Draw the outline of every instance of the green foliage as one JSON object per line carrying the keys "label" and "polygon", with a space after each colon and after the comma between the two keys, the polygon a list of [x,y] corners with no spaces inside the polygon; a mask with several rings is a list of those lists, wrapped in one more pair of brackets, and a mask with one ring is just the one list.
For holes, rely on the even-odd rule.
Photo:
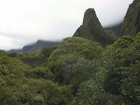
{"label": "green foliage", "polygon": [[[101,36],[94,36],[93,40],[99,39],[102,43],[107,44],[115,40],[114,44],[107,46],[103,49],[99,42],[93,42],[84,38],[77,37],[73,37],[65,38],[60,44],[53,46],[42,49],[44,50],[39,51],[24,53],[7,53],[4,51],[0,50],[0,105],[140,105],[140,33],[133,35],[134,37],[126,36],[121,37],[116,40],[116,36],[110,31],[106,31],[106,33],[100,31],[99,23],[94,30],[86,27],[84,33],[88,33],[89,35],[85,34],[81,34],[85,37],[89,39],[92,34],[97,34],[101,33]],[[139,15],[134,15],[134,18],[129,24],[128,20],[122,27],[132,25],[133,28],[129,27],[125,27],[130,33],[134,33],[138,31],[138,28],[133,27],[134,23],[139,27],[138,21],[135,21],[134,19],[139,20]],[[139,13],[139,11],[134,12],[140,5],[139,0],[135,0],[131,7],[135,6],[135,8],[129,11],[135,14]],[[90,21],[83,25],[89,25],[94,26]],[[132,14],[127,20],[131,19],[133,16]],[[80,27],[84,29],[84,26]]]}
{"label": "green foliage", "polygon": [[34,52],[28,53],[7,53],[3,51],[0,51],[0,105],[139,105],[140,103],[140,54],[140,32],[135,37],[125,36],[121,37],[111,45],[110,45],[103,49],[99,43],[94,42],[87,40],[83,38],[75,37],[65,39],[58,45],[46,48],[41,51]]}
{"label": "green foliage", "polygon": [[140,1],[138,0],[133,0],[133,2],[129,7],[123,22],[122,26],[121,35],[126,35],[135,36],[139,31],[140,33]]}
{"label": "green foliage", "polygon": [[[139,34],[134,37],[134,38],[127,36],[122,37],[118,39],[115,43],[107,47],[107,49],[103,51],[103,56],[97,60],[96,61],[97,65],[94,68],[96,67],[97,73],[96,71],[95,75],[84,82],[80,83],[80,88],[79,86],[78,91],[75,98],[74,99],[71,103],[71,105],[93,105],[91,104],[98,105],[139,105],[140,103],[140,97],[139,99],[140,91],[139,92],[140,88],[139,82],[140,72],[140,62],[139,64],[140,57],[139,52],[140,54]],[[95,62],[91,62],[93,63],[94,66]]]}
{"label": "green foliage", "polygon": [[31,53],[27,52],[28,53],[22,53],[18,55],[18,58],[23,62],[28,65],[32,67],[34,67],[38,66],[42,64],[42,59],[43,55],[39,54],[42,52],[38,51],[34,51],[36,52],[29,52]]}
{"label": "green foliage", "polygon": [[38,79],[42,78],[45,79],[53,80],[54,77],[52,72],[47,68],[43,67],[38,67],[34,68],[25,74],[29,77],[30,77]]}
{"label": "green foliage", "polygon": [[3,105],[25,105],[25,104],[29,105],[33,104],[38,105],[57,105],[62,104],[60,103],[67,104],[72,98],[72,97],[70,93],[70,89],[65,86],[59,86],[58,84],[48,80],[36,79],[22,79],[22,85],[21,83],[19,87],[18,83],[17,86],[10,88],[12,87],[4,87],[0,88],[1,94],[0,99],[2,100],[1,103]]}
{"label": "green foliage", "polygon": [[48,63],[48,67],[52,69],[50,70],[53,70],[54,72],[55,68],[55,67],[60,68],[58,67],[57,66],[59,62],[64,61],[62,60],[70,56],[73,56],[72,60],[73,59],[77,59],[79,57],[84,57],[86,59],[93,59],[99,57],[101,54],[102,48],[99,43],[97,43],[87,40],[83,38],[75,37],[71,37],[73,38],[67,38],[62,41],[56,49],[56,50],[53,51],[49,58]]}
{"label": "green foliage", "polygon": [[68,103],[72,98],[71,91],[69,87],[63,86],[59,86],[57,83],[53,82],[53,74],[49,69],[45,67],[41,67],[31,68],[31,67],[26,65],[16,58],[20,57],[20,55],[16,56],[11,56],[3,51],[0,51],[0,95],[0,104],[3,105],[47,105],[57,105],[62,104],[64,105]]}
{"label": "green foliage", "polygon": [[52,53],[49,58],[48,63],[48,65],[47,65],[54,74],[55,80],[61,84],[70,85],[72,85],[71,86],[73,90],[74,95],[79,87],[79,85],[81,82],[86,80],[92,76],[93,76],[96,71],[96,68],[93,67],[91,59],[92,60],[100,57],[101,55],[102,48],[100,44],[95,42],[90,41],[86,39],[77,37],[73,37],[71,38],[67,38],[62,41],[59,45]]}
{"label": "green foliage", "polygon": [[133,42],[133,41],[132,37],[128,36],[124,36],[120,38],[114,43],[113,47],[114,46],[116,48],[126,48],[130,46]]}
{"label": "green foliage", "polygon": [[[139,52],[140,54],[140,50],[138,47],[140,44],[138,44],[136,40],[140,40],[138,38],[139,35],[133,38],[132,38],[128,36],[127,37],[123,37],[119,39],[112,45],[108,48],[106,53],[105,53],[108,59],[109,58],[112,62],[112,68],[110,65],[110,67],[105,74],[106,75],[104,79],[103,85],[104,89],[107,93],[110,93],[116,95],[121,95],[122,98],[123,96],[123,103],[127,105],[129,104],[134,105],[139,105],[139,97],[138,97],[140,93],[138,91],[137,94],[134,92],[132,91],[135,91],[135,87],[139,88],[138,82],[136,81],[139,81],[139,63],[140,57]],[[132,76],[129,76],[130,75]],[[132,83],[134,84],[131,84]]]}
{"label": "green foliage", "polygon": [[50,54],[56,49],[58,45],[55,45],[45,48],[41,51],[41,55],[43,55],[45,59],[46,58],[49,58]]}
{"label": "green foliage", "polygon": [[89,40],[83,38],[77,37],[70,37],[72,38],[67,38],[62,41],[56,49],[50,56],[49,58],[49,62],[54,61],[56,61],[59,57],[61,60],[61,56],[66,55],[72,54],[78,56],[82,56],[83,58],[83,56],[87,59],[92,59],[100,55],[100,54],[102,50],[102,48],[100,44],[96,42],[93,42]]}

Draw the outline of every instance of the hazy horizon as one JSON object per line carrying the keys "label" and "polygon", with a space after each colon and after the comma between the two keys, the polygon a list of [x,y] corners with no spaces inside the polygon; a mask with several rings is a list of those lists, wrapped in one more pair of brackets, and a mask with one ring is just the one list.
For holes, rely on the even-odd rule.
{"label": "hazy horizon", "polygon": [[0,49],[6,50],[13,49],[21,48],[25,45],[35,42],[40,39],[45,40],[55,40],[53,41],[61,40],[64,38],[72,36],[79,26],[82,24],[84,12],[89,8],[94,8],[99,19],[101,23],[104,27],[119,23],[119,22],[123,21],[123,19],[125,15],[128,8],[129,4],[131,4],[133,0],[121,1],[123,0],[105,0],[107,1],[101,0],[69,0],[58,0],[60,1],[54,0],[2,0],[4,1],[0,1],[0,15],[1,13],[0,21],[0,43],[1,41]]}

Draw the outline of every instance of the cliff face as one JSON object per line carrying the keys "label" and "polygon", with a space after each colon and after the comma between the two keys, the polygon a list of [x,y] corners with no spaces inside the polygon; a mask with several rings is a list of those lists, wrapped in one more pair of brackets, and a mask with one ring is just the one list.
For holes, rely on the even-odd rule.
{"label": "cliff face", "polygon": [[99,42],[104,45],[110,44],[114,42],[115,41],[114,38],[116,39],[116,38],[114,35],[113,37],[107,34],[104,30],[101,24],[98,19],[94,10],[95,9],[90,8],[88,9],[87,9],[84,15],[83,23],[77,30],[74,34],[73,36],[83,37],[90,40]]}
{"label": "cliff face", "polygon": [[122,36],[126,35],[130,35],[133,36],[137,34],[139,31],[140,33],[140,0],[134,0],[132,4],[130,5],[125,17],[124,20],[122,27],[121,34]]}

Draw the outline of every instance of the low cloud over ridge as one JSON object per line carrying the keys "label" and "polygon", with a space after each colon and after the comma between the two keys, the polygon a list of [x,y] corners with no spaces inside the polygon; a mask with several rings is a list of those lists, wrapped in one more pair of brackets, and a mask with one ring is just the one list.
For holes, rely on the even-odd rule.
{"label": "low cloud over ridge", "polygon": [[0,43],[1,41],[0,49],[5,49],[5,50],[13,48],[19,48],[26,44],[33,42],[39,39],[52,40],[60,40],[66,37],[71,36],[72,36],[75,31],[82,23],[83,15],[86,9],[89,8],[95,8],[97,16],[98,16],[100,21],[103,26],[107,26],[122,21],[127,9],[129,5],[133,0],[80,0],[29,0],[3,0],[1,1],[0,2],[0,15],[1,13],[0,22]]}

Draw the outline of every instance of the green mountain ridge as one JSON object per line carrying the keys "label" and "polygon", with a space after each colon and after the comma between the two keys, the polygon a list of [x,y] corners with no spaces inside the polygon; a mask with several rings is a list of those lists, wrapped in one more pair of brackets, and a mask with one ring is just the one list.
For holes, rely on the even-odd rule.
{"label": "green mountain ridge", "polygon": [[101,24],[98,19],[96,15],[95,10],[92,8],[88,8],[90,9],[87,9],[84,15],[83,23],[77,30],[74,34],[73,36],[83,37],[90,40],[94,41],[99,42],[104,45],[110,44],[114,42],[117,38],[115,34],[109,35],[106,33],[101,25]]}
{"label": "green mountain ridge", "polygon": [[[122,23],[114,25],[109,27],[105,27],[103,28],[100,23],[98,19],[94,10],[95,9],[90,8],[88,9],[87,9],[84,15],[83,23],[84,24],[80,26],[74,34],[73,36],[76,36],[83,37],[90,40],[94,41],[99,42],[104,45],[110,44],[114,42],[117,38],[118,37],[120,36],[120,32]],[[28,52],[40,50],[44,48],[52,45],[60,43],[57,41],[48,41],[38,40],[35,44],[27,45],[26,45],[21,49],[13,49],[7,52]]]}
{"label": "green mountain ridge", "polygon": [[[21,49],[12,49],[7,52],[30,52],[40,50],[46,47],[52,46],[53,45],[61,43],[58,41],[47,41],[39,40],[34,44],[26,45]],[[115,36],[119,37],[120,36],[120,32],[122,23],[114,25],[113,26],[105,27],[104,28],[105,34],[107,32],[111,32],[111,36],[113,33],[113,36],[117,35]],[[115,38],[114,36],[114,40],[116,40],[116,37]]]}
{"label": "green mountain ridge", "polygon": [[[92,24],[87,22],[88,19],[83,22],[86,26],[81,26],[88,29],[87,35],[87,36],[83,34],[83,30],[80,29],[83,36],[80,34],[70,37],[64,39],[58,44],[52,45],[36,51],[32,51],[33,46],[27,46],[26,50],[27,52],[7,52],[0,50],[0,105],[140,105],[140,32],[134,35],[131,34],[127,35],[123,35],[120,37],[113,39],[114,41],[109,44],[111,42],[105,42],[98,39],[100,30],[106,34],[100,34],[107,37],[106,41],[112,40],[114,33],[111,31],[102,29],[102,26],[100,26],[99,30],[93,29],[98,36],[97,37],[98,40],[95,40],[93,33],[90,37],[88,33],[93,32],[89,29],[92,29],[89,24],[89,27],[87,27],[87,23]],[[42,45],[39,40],[35,46],[35,47],[40,48],[37,44]],[[131,4],[131,9],[135,8],[135,5]],[[92,15],[97,16],[95,14],[91,14],[88,18],[92,18]],[[139,3],[140,1],[134,0],[133,3],[137,2]],[[89,39],[89,37],[94,38],[94,40]],[[96,22],[94,24],[96,27]],[[99,24],[97,22],[97,27]],[[103,37],[101,35],[101,40]],[[90,11],[93,12],[93,9]]]}
{"label": "green mountain ridge", "polygon": [[133,36],[137,34],[139,31],[140,33],[140,1],[138,0],[134,0],[133,2],[129,7],[123,22],[122,26],[121,35],[129,35]]}
{"label": "green mountain ridge", "polygon": [[43,40],[39,40],[34,44],[24,46],[22,49],[16,49],[18,50],[14,49],[13,49],[7,52],[30,52],[40,50],[46,47],[53,46],[51,45],[59,44],[59,41],[47,41]]}

